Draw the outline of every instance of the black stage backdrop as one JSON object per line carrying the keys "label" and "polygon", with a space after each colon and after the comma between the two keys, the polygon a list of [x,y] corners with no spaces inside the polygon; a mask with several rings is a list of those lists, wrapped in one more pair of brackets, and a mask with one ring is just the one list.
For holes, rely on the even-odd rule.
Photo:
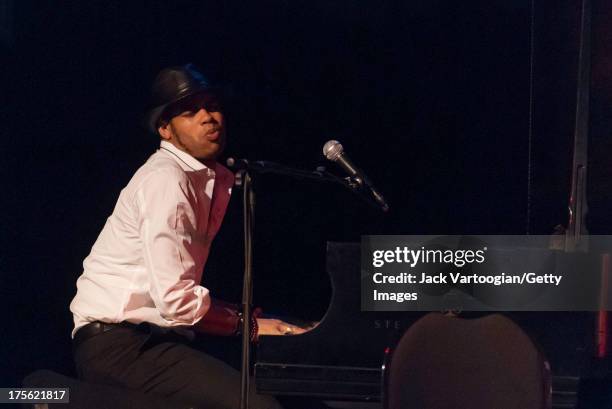
{"label": "black stage backdrop", "polygon": [[[158,137],[147,134],[140,124],[151,81],[161,67],[194,62],[218,81],[230,84],[234,97],[228,105],[229,141],[226,155],[279,162],[309,170],[323,163],[321,147],[329,139],[339,139],[356,164],[366,170],[387,198],[392,210],[385,216],[338,188],[268,176],[259,180],[255,240],[255,302],[266,310],[311,319],[321,318],[328,304],[331,289],[324,267],[326,241],[358,241],[361,234],[498,234],[551,233],[555,225],[566,223],[576,91],[579,1],[529,0],[327,1],[296,2],[277,0],[254,2],[222,1],[43,2],[4,0],[0,6],[2,75],[2,225],[0,267],[2,308],[0,386],[16,386],[27,372],[43,367],[73,374],[69,336],[73,322],[68,308],[83,261],[114,205],[121,188],[158,145]],[[610,144],[612,92],[612,16],[605,0],[594,1],[593,72],[589,189],[590,232],[612,234]],[[233,199],[205,270],[204,284],[217,296],[238,302],[241,291],[242,257],[242,220],[240,194]],[[530,122],[530,74],[533,80],[533,115]],[[533,21],[533,59],[530,60]]]}

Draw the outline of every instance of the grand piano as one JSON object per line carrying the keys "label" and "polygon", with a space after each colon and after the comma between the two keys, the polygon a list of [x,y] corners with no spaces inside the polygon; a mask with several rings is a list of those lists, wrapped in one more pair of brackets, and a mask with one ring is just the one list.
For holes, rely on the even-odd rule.
{"label": "grand piano", "polygon": [[[328,310],[317,326],[308,332],[294,336],[261,336],[255,362],[255,383],[258,393],[309,397],[335,401],[380,402],[383,394],[384,366],[389,353],[407,328],[426,312],[375,312],[361,311],[361,294],[360,247],[359,243],[327,243],[327,268],[332,286],[332,294]],[[541,349],[553,368],[553,408],[574,408],[578,401],[578,389],[581,379],[605,378],[609,359],[608,355],[597,357],[596,340],[603,334],[597,334],[598,312],[519,312],[505,314],[520,326]],[[481,313],[460,313],[463,318],[481,317]]]}

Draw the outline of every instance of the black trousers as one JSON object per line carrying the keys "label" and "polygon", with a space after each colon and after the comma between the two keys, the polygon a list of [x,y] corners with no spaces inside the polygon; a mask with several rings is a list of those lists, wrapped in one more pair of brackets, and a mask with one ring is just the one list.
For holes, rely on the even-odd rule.
{"label": "black trousers", "polygon": [[[186,338],[173,332],[163,333],[153,326],[142,324],[137,327],[117,327],[111,330],[94,336],[81,343],[74,351],[74,358],[79,378],[85,381],[117,386],[156,395],[163,399],[184,404],[186,408],[219,409],[235,409],[239,407],[240,389],[240,373],[221,361],[189,346]],[[249,406],[254,409],[282,409],[279,404],[273,397],[255,394],[252,386],[249,397]]]}

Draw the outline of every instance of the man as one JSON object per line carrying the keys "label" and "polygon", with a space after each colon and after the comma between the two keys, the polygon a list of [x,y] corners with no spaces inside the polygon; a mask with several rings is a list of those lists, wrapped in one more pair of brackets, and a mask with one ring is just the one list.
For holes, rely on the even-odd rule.
{"label": "man", "polygon": [[[194,331],[219,335],[239,335],[241,316],[235,306],[212,298],[208,289],[199,285],[212,241],[222,222],[233,184],[233,174],[216,161],[226,143],[225,122],[217,92],[191,64],[162,70],[154,81],[152,92],[152,108],[147,115],[149,129],[161,137],[160,149],[139,169],[121,193],[115,208],[84,263],[84,271],[77,281],[77,293],[70,306],[74,319],[74,355],[79,377],[87,381],[121,386],[163,396],[174,401],[207,408],[234,408],[238,406],[240,378],[237,372],[225,364],[189,346]],[[253,336],[298,333],[302,330],[277,320],[256,319]],[[252,393],[250,400],[252,408],[278,408],[278,404],[274,399]]]}

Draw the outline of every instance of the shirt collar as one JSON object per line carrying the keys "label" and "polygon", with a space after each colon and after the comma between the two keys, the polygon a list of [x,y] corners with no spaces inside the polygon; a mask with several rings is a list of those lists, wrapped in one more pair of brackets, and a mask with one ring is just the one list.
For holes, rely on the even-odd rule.
{"label": "shirt collar", "polygon": [[186,165],[188,167],[192,170],[199,171],[207,169],[209,173],[214,173],[214,169],[208,167],[189,154],[179,149],[169,142],[164,140],[162,140],[160,144],[160,148],[169,152],[182,166]]}

